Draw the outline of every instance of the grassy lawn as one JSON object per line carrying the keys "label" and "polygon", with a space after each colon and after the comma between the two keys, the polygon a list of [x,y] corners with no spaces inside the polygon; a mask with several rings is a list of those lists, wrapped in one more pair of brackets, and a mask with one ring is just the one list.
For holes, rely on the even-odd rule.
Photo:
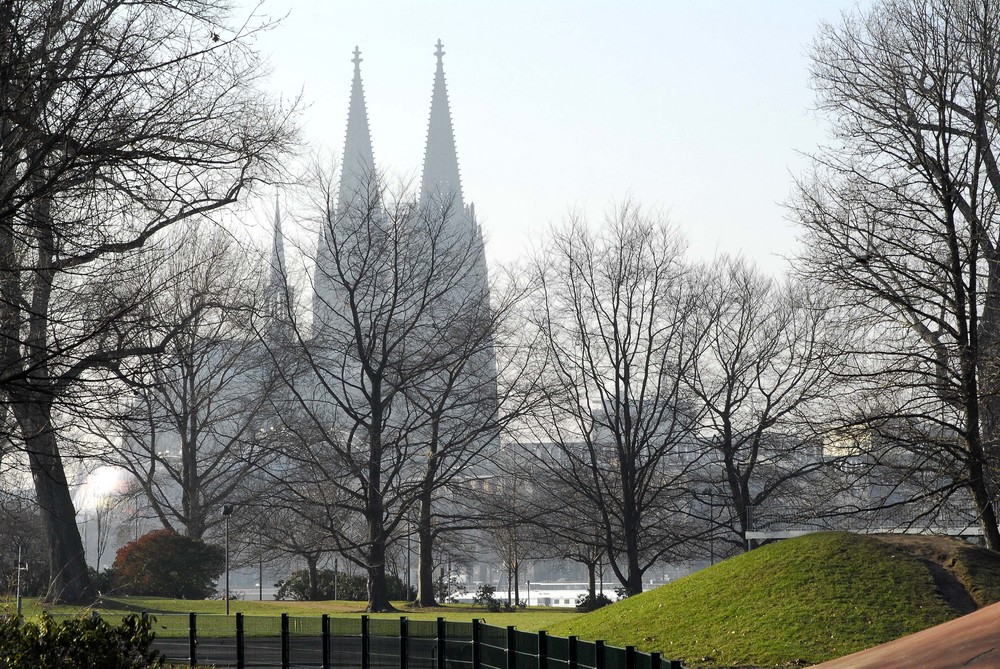
{"label": "grassy lawn", "polygon": [[[753,551],[593,613],[566,620],[549,630],[559,636],[574,634],[586,639],[601,638],[616,646],[634,645],[641,649],[662,651],[665,657],[684,659],[688,666],[781,666],[791,664],[812,664],[861,650],[957,617],[957,613],[940,596],[928,568],[919,559],[876,538],[839,533],[825,533],[782,541]],[[996,565],[998,554],[990,555]]]}
{"label": "grassy lawn", "polygon": [[[928,564],[952,574],[980,607],[1000,599],[1000,554],[945,538],[859,536],[843,533],[822,533],[783,541],[743,554],[657,589],[588,614],[542,607],[511,613],[490,613],[465,604],[413,610],[400,601],[397,613],[371,615],[373,635],[392,635],[392,621],[404,616],[415,622],[442,617],[455,623],[481,618],[488,624],[501,627],[511,625],[523,631],[545,630],[560,638],[575,635],[584,640],[604,640],[608,645],[660,652],[668,659],[682,659],[690,667],[786,667],[812,664],[862,650],[951,619],[959,615],[957,600],[938,588]],[[110,615],[146,610],[157,617],[157,633],[164,636],[186,635],[188,611],[199,613],[198,628],[204,635],[232,633],[235,620],[224,616],[224,601],[192,601],[150,598],[107,598],[88,608],[54,607],[54,613],[85,613],[94,609]],[[364,603],[340,601],[310,602],[231,601],[231,612],[244,612],[248,636],[276,634],[280,613],[288,613],[304,633],[318,633],[320,614],[330,614],[335,632],[357,634]],[[26,602],[25,613],[30,616],[41,611],[35,602]]]}
{"label": "grassy lawn", "polygon": [[[43,606],[33,600],[23,600],[23,611],[26,617],[37,616],[45,609],[54,614],[88,614],[95,610],[108,617],[145,611],[165,622],[170,619],[170,629],[177,628],[182,624],[181,618],[174,620],[173,614],[197,613],[199,627],[208,626],[233,629],[234,623],[225,621],[225,602],[217,600],[183,600],[148,597],[106,597],[89,607]],[[535,607],[511,613],[491,613],[469,605],[449,605],[424,609],[408,607],[405,602],[394,602],[399,612],[370,614],[371,619],[385,619],[398,620],[402,615],[413,621],[425,620],[432,621],[442,617],[449,621],[466,622],[478,618],[493,626],[514,626],[521,630],[536,631],[545,629],[580,615],[571,609],[555,609],[547,607]],[[231,600],[230,613],[242,612],[247,617],[278,617],[284,612],[293,617],[318,617],[325,613],[334,618],[359,618],[364,612],[364,603],[353,601],[330,601],[308,602]],[[17,607],[13,599],[0,603],[3,610],[12,611]]]}

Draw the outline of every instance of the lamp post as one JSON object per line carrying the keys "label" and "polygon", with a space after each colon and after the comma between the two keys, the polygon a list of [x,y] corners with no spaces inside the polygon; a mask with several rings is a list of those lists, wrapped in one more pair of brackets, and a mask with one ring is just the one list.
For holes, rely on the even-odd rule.
{"label": "lamp post", "polygon": [[231,504],[224,504],[222,514],[225,519],[225,590],[224,594],[225,600],[226,616],[230,615],[230,566],[229,562],[230,558],[229,541],[229,520],[235,507]]}
{"label": "lamp post", "polygon": [[17,570],[16,593],[16,603],[17,615],[20,619],[22,615],[21,576],[21,571],[27,571],[27,565],[22,566],[22,548],[20,544],[18,546]]}

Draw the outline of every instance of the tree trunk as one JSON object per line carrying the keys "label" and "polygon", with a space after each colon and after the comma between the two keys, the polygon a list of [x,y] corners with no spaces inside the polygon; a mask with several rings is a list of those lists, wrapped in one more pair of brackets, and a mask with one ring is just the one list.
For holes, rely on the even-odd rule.
{"label": "tree trunk", "polygon": [[318,585],[318,566],[317,568],[318,558],[314,555],[306,556],[309,582],[309,595],[308,599],[311,601],[318,601],[320,597]]}
{"label": "tree trunk", "polygon": [[49,587],[46,599],[51,602],[84,603],[90,594],[90,585],[83,545],[75,519],[76,515],[58,448],[56,437],[49,418],[51,410],[45,399],[37,396],[30,398],[12,398],[13,410],[24,438],[37,499],[46,533],[49,567]]}
{"label": "tree trunk", "polygon": [[597,569],[596,562],[588,562],[586,565],[588,573],[588,593],[592,602],[596,602],[597,593],[596,586],[596,571]]}
{"label": "tree trunk", "polygon": [[433,541],[431,523],[431,496],[429,490],[425,490],[421,495],[419,502],[418,535],[418,583],[417,606],[434,606],[436,602],[434,595],[433,570]]}
{"label": "tree trunk", "polygon": [[371,613],[378,612],[389,612],[397,610],[391,604],[388,598],[384,552],[384,544],[372,544],[372,549],[369,554],[369,563],[367,567],[368,581],[367,585],[368,597],[368,604],[366,611]]}

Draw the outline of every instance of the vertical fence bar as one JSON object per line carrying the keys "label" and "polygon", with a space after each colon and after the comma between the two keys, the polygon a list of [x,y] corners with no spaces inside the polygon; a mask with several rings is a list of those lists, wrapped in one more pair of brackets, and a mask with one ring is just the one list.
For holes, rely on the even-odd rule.
{"label": "vertical fence bar", "polygon": [[658,652],[649,652],[650,659],[650,663],[651,669],[661,669],[661,654]]}
{"label": "vertical fence bar", "polygon": [[538,632],[538,640],[537,642],[538,646],[537,665],[538,669],[547,669],[548,665],[548,655],[547,632],[543,630]]}
{"label": "vertical fence bar", "polygon": [[361,615],[361,669],[370,669],[370,658],[369,615]]}
{"label": "vertical fence bar", "polygon": [[606,669],[606,663],[605,642],[602,640],[597,640],[594,642],[595,650],[595,669]]}
{"label": "vertical fence bar", "polygon": [[446,638],[445,619],[442,617],[437,617],[437,630],[436,634],[437,644],[437,661],[436,665],[437,669],[445,669],[446,649]]}
{"label": "vertical fence bar", "polygon": [[328,614],[322,614],[321,621],[322,647],[322,669],[331,669],[331,639],[330,618]]}
{"label": "vertical fence bar", "polygon": [[400,663],[399,665],[400,669],[407,669],[408,663],[408,622],[407,617],[401,615],[399,622],[399,640],[400,644],[399,649]]}
{"label": "vertical fence bar", "polygon": [[671,660],[669,661],[670,665],[670,669],[683,669],[682,661],[678,660]]}
{"label": "vertical fence bar", "polygon": [[513,626],[507,626],[507,646],[506,669],[516,669],[517,665],[517,647],[515,627]]}
{"label": "vertical fence bar", "polygon": [[628,644],[625,648],[625,659],[626,669],[636,669],[637,659],[636,654],[636,650],[635,646],[628,646]]}
{"label": "vertical fence bar", "polygon": [[196,614],[190,611],[189,616],[189,666],[195,667],[197,663],[197,658],[196,645],[197,641],[196,620]]}
{"label": "vertical fence bar", "polygon": [[568,669],[578,669],[578,637],[574,635],[568,636]]}
{"label": "vertical fence bar", "polygon": [[245,665],[244,646],[244,620],[242,612],[236,612],[235,616],[236,632],[236,663],[237,669],[244,669]]}
{"label": "vertical fence bar", "polygon": [[287,613],[281,613],[281,665],[282,669],[289,669],[290,665],[290,645],[289,622],[289,617]]}
{"label": "vertical fence bar", "polygon": [[481,669],[482,665],[481,656],[481,631],[480,627],[482,623],[482,619],[472,619],[472,669]]}

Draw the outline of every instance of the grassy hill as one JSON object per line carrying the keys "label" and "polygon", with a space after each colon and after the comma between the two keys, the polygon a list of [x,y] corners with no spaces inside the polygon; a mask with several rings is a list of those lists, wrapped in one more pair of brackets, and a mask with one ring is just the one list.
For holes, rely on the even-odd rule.
{"label": "grassy hill", "polygon": [[669,659],[683,659],[688,666],[797,666],[815,663],[867,648],[940,623],[1000,599],[1000,554],[942,537],[857,536],[845,533],[821,533],[776,543],[730,559],[655,590],[550,627],[550,633],[562,636],[573,634],[585,639],[603,639],[616,646],[634,645],[643,650],[659,650]]}

